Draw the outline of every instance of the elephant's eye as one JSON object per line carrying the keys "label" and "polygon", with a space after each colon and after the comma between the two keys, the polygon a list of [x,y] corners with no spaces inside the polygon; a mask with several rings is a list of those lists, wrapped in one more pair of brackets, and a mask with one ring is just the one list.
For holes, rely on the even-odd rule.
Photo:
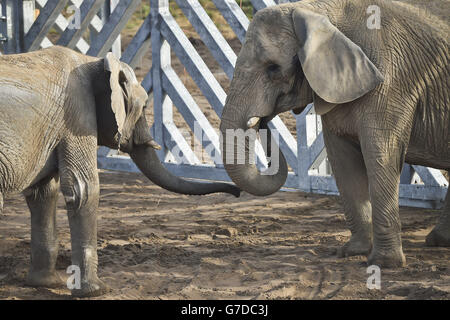
{"label": "elephant's eye", "polygon": [[270,64],[267,68],[267,73],[270,79],[272,80],[276,80],[281,78],[281,68],[279,65],[275,64]]}
{"label": "elephant's eye", "polygon": [[279,71],[280,70],[280,66],[276,64],[272,64],[267,67],[267,71],[270,73],[275,73]]}

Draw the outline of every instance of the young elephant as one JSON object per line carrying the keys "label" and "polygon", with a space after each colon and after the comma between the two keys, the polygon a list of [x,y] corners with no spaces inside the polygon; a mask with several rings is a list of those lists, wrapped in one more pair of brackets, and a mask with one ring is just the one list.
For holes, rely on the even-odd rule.
{"label": "young elephant", "polygon": [[66,202],[70,226],[72,250],[72,264],[81,267],[81,288],[71,291],[75,296],[94,296],[104,292],[105,286],[97,276],[97,240],[96,215],[99,199],[99,184],[97,168],[97,146],[101,145],[127,152],[143,173],[156,184],[168,190],[184,194],[199,195],[217,192],[225,192],[238,196],[240,192],[235,186],[222,183],[204,183],[190,182],[171,175],[160,162],[154,149],[159,147],[152,138],[143,110],[147,103],[148,96],[137,80],[132,69],[109,54],[103,59],[86,56],[62,47],[54,47],[43,50],[24,54],[0,56],[0,212],[3,195],[10,193],[23,192],[31,212],[31,266],[27,280],[28,284],[35,286],[54,286],[61,283],[54,269],[58,248],[55,218],[58,190],[60,186]]}
{"label": "young elephant", "polygon": [[[237,60],[235,71],[221,120],[221,131],[228,142],[227,133],[235,129],[262,128],[277,114],[289,110],[300,113],[308,103],[314,102],[315,111],[322,116],[324,140],[338,188],[343,199],[346,219],[352,234],[350,241],[338,252],[342,256],[369,254],[369,264],[387,267],[403,266],[405,262],[402,246],[398,203],[400,175],[404,161],[450,171],[450,154],[449,47],[447,30],[438,29],[426,18],[391,1],[383,0],[305,0],[300,2],[270,7],[258,12],[249,26],[245,42]],[[232,146],[223,147],[223,158],[228,175],[243,191],[262,196],[275,192],[285,183],[287,172],[286,160],[279,151],[279,172],[273,176],[261,174],[255,165],[248,162],[241,164],[227,162],[226,150],[233,150]],[[434,246],[450,246],[450,196],[447,192],[444,210],[439,223],[427,237],[427,244]],[[381,22],[379,28],[369,28],[367,9],[374,5],[379,7]],[[249,159],[247,149],[244,159]]]}

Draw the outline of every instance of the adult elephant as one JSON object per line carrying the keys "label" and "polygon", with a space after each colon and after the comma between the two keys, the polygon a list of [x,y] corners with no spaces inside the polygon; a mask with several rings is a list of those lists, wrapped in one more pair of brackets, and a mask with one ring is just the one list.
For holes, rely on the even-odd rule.
{"label": "adult elephant", "polygon": [[[398,201],[400,175],[404,161],[450,171],[450,149],[449,52],[448,35],[435,27],[423,16],[391,1],[379,0],[305,0],[300,2],[270,7],[258,12],[249,26],[245,42],[238,57],[234,75],[221,119],[221,131],[227,144],[234,129],[263,128],[276,115],[289,109],[299,114],[308,103],[314,102],[315,109],[322,119],[325,145],[340,193],[343,198],[346,219],[352,234],[350,240],[337,253],[341,256],[369,254],[368,263],[386,267],[398,267],[406,264],[402,248]],[[281,152],[273,150],[268,152],[279,152],[279,171],[273,175],[262,174],[248,159],[249,145],[238,159],[228,155],[234,146],[224,147],[223,159],[229,176],[243,190],[255,195],[264,196],[279,190],[286,180],[287,164]],[[447,193],[444,210],[438,224],[427,237],[427,244],[434,246],[450,246],[450,197]],[[370,6],[377,8],[381,18],[379,27],[367,13]]]}
{"label": "adult elephant", "polygon": [[234,186],[222,183],[202,183],[186,181],[170,174],[160,162],[154,149],[160,146],[152,139],[143,111],[148,99],[146,91],[140,86],[131,67],[109,54],[103,59],[88,57],[61,46],[24,54],[0,56],[0,213],[2,209],[3,194],[23,192],[31,212],[31,266],[27,280],[28,284],[35,286],[53,286],[60,283],[55,267],[58,248],[55,218],[58,190],[60,185],[67,206],[71,236],[72,252],[72,264],[80,267],[81,287],[72,291],[75,296],[94,296],[104,292],[105,286],[97,276],[97,240],[96,215],[99,199],[99,182],[97,168],[97,144],[127,152],[142,172],[154,183],[168,190],[184,194],[199,195],[217,192],[224,192],[239,196],[240,191]]}

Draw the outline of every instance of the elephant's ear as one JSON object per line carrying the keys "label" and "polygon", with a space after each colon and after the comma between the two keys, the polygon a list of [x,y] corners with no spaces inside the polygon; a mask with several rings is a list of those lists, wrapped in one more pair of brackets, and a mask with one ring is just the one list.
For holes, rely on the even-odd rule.
{"label": "elephant's ear", "polygon": [[118,129],[119,134],[122,135],[123,133],[123,129],[126,117],[126,110],[124,92],[125,83],[127,80],[125,75],[121,67],[120,61],[110,52],[106,55],[104,62],[104,69],[110,73],[110,77],[111,99],[111,107],[115,117]]}
{"label": "elephant's ear", "polygon": [[384,80],[380,72],[364,53],[361,48],[354,43],[341,32],[329,21],[327,17],[305,9],[295,9],[292,16],[295,32],[299,42],[298,56],[305,76],[314,92],[328,104],[323,113],[331,110],[330,106],[350,102],[362,96],[374,88]]}

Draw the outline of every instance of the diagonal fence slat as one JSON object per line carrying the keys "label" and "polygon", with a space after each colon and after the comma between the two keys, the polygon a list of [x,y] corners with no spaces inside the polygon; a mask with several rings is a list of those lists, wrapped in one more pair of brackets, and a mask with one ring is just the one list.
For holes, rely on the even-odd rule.
{"label": "diagonal fence slat", "polygon": [[275,1],[271,0],[251,0],[251,2],[253,6],[256,11],[263,9],[270,6],[276,5]]}
{"label": "diagonal fence slat", "polygon": [[[162,80],[163,88],[177,107],[177,108],[194,134],[197,134],[196,138],[201,142],[211,159],[217,158],[221,159],[221,154],[219,142],[219,137],[197,104],[191,96],[175,72],[172,68],[165,68],[163,71],[163,76]],[[207,148],[213,145],[213,149]],[[203,139],[205,135],[207,139]]]}
{"label": "diagonal fence slat", "polygon": [[[91,20],[91,25],[97,32],[101,32],[100,31],[103,26],[103,24],[100,18],[96,15],[94,15]],[[82,4],[85,0],[70,0],[73,4],[75,7],[80,8]],[[109,0],[103,0],[106,1],[111,1]],[[48,0],[43,0],[46,1]]]}
{"label": "diagonal fence slat", "polygon": [[246,32],[248,28],[249,24],[249,20],[237,4],[235,0],[213,0],[216,7],[220,12],[234,32],[241,43],[244,43],[245,39]]}
{"label": "diagonal fence slat", "polygon": [[177,163],[184,163],[194,165],[201,163],[188,144],[186,140],[182,134],[173,122],[164,123],[163,129],[164,133],[164,143],[166,147],[167,147]]}
{"label": "diagonal fence slat", "polygon": [[176,0],[176,2],[197,32],[215,59],[222,68],[229,79],[232,79],[234,71],[234,67],[236,62],[236,55],[210,18],[204,9],[197,0]]}
{"label": "diagonal fence slat", "polygon": [[80,26],[71,26],[71,23],[65,30],[58,41],[58,45],[65,46],[73,49],[76,45],[83,34],[90,24],[93,18],[97,13],[103,4],[105,0],[84,0],[79,8],[80,12]]}
{"label": "diagonal fence slat", "polygon": [[279,139],[278,143],[280,148],[288,163],[296,173],[298,169],[297,150],[297,145],[296,141],[290,132],[282,121],[279,116],[277,116],[269,122],[268,126],[272,131],[276,131],[279,135]]}
{"label": "diagonal fence slat", "polygon": [[151,40],[151,26],[152,24],[151,15],[148,15],[141,26],[136,34],[125,50],[122,54],[121,60],[129,65],[134,68],[137,63],[150,48]]}
{"label": "diagonal fence slat", "polygon": [[[63,33],[66,29],[69,24],[62,14],[59,14],[55,21],[54,25],[53,26],[58,33]],[[88,50],[89,48],[89,44],[82,38],[81,37],[76,45],[76,50],[77,48],[80,52],[85,54]],[[54,45],[53,44],[53,43],[46,37],[45,36],[40,45],[41,48],[46,48]],[[48,0],[36,0],[36,4],[42,9],[44,7]],[[71,0],[74,4],[76,7],[76,3],[74,3],[74,0]],[[92,20],[90,24],[93,24]],[[95,20],[95,17],[92,19]]]}
{"label": "diagonal fence slat", "polygon": [[44,38],[57,18],[62,10],[67,4],[68,0],[48,0],[46,4],[24,38],[24,51],[31,51],[39,49],[39,47]]}
{"label": "diagonal fence slat", "polygon": [[211,72],[179,26],[173,17],[168,11],[160,14],[161,20],[161,35],[167,40],[177,56],[202,92],[220,118],[225,102],[226,94]]}
{"label": "diagonal fence slat", "polygon": [[425,167],[416,165],[412,165],[412,166],[414,170],[419,176],[421,178],[425,185],[436,186],[448,186],[448,182],[443,175],[438,169],[430,168]]}
{"label": "diagonal fence slat", "polygon": [[91,44],[90,48],[87,53],[88,55],[95,56],[104,57],[111,48],[114,42],[134,12],[141,1],[139,0],[123,0],[119,2],[109,18],[108,22],[105,24],[96,38],[96,40]]}

